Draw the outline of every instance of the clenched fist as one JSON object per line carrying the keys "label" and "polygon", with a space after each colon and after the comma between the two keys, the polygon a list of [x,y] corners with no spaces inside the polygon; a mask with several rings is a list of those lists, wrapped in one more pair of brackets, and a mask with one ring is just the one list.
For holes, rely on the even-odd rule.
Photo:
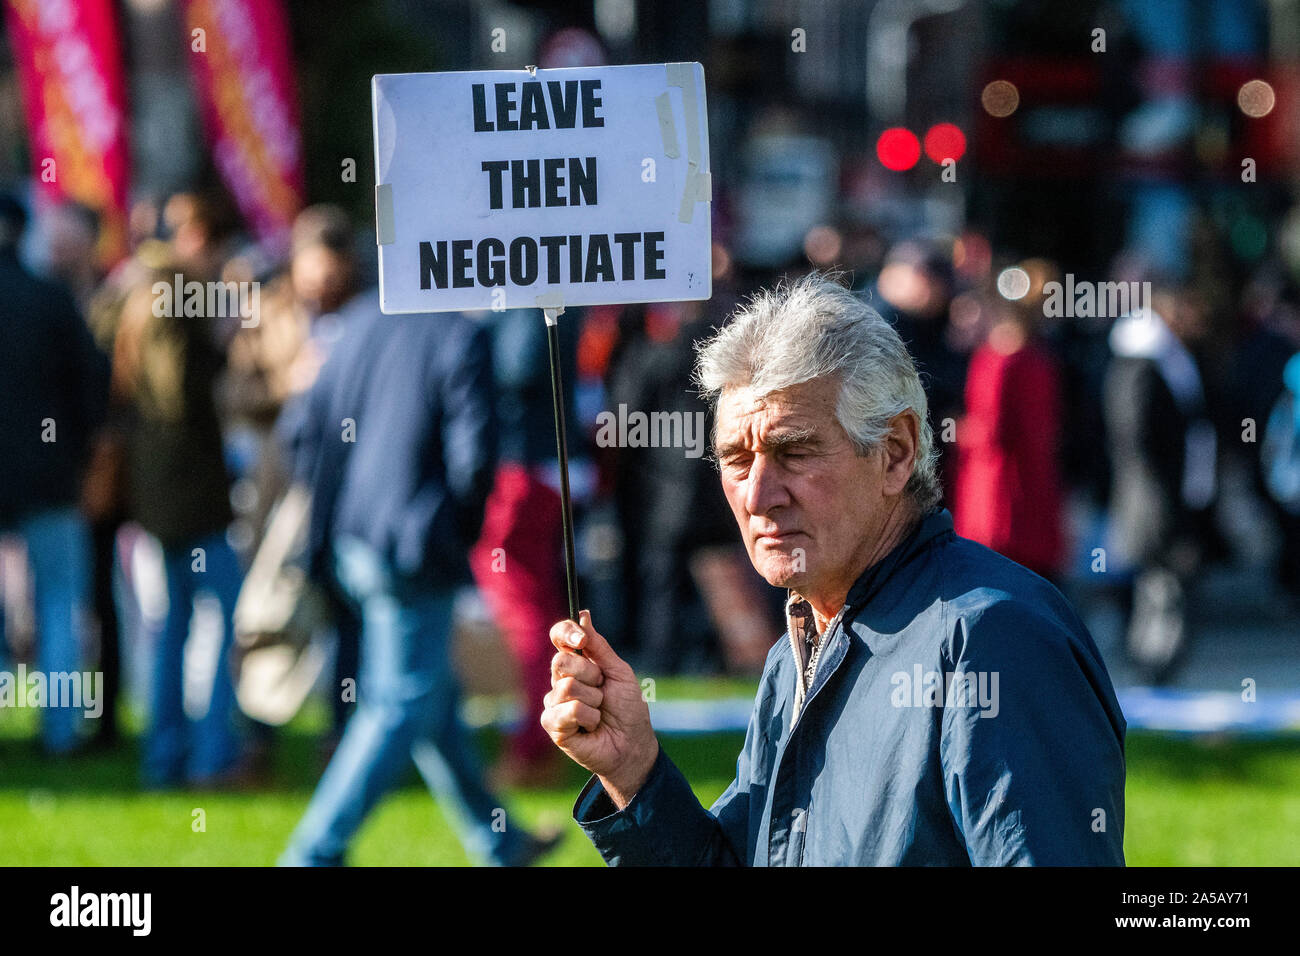
{"label": "clenched fist", "polygon": [[614,653],[605,639],[592,627],[589,611],[580,612],[580,625],[569,619],[555,624],[549,634],[557,650],[551,665],[552,690],[545,697],[541,723],[558,747],[577,763],[598,776],[614,804],[622,810],[644,783],[658,755],[659,745],[650,722],[649,709],[632,668]]}

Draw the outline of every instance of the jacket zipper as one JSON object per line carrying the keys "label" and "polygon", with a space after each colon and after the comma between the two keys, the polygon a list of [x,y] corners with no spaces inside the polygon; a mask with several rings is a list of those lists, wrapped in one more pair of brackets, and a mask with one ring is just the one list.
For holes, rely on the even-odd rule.
{"label": "jacket zipper", "polygon": [[[800,720],[814,697],[814,684],[824,651],[842,627],[842,619],[849,605],[845,604],[828,625],[816,650],[816,665],[811,678],[808,682],[807,695],[802,701],[799,711],[794,717],[786,747],[781,754],[783,758],[787,754]],[[806,843],[808,835],[811,806],[811,791],[810,789],[808,803],[797,819],[801,830],[795,866],[801,866],[805,855]],[[799,679],[802,683],[802,666],[796,652],[796,667],[799,673]]]}

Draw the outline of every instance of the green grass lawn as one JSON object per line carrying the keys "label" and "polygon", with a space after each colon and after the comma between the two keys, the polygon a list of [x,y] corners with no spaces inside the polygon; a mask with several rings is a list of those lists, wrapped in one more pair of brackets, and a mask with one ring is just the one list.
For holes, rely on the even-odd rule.
{"label": "green grass lawn", "polygon": [[[267,865],[274,862],[305,806],[321,767],[316,748],[324,710],[312,706],[280,734],[271,789],[248,794],[202,792],[142,793],[137,784],[138,748],[134,738],[119,752],[60,761],[38,757],[32,742],[32,711],[0,711],[0,865]],[[1129,734],[1126,849],[1129,865],[1300,865],[1300,739],[1188,738],[1136,732]],[[469,862],[431,798],[413,774],[409,784],[390,796],[367,822],[353,846],[352,862],[359,865],[460,865]],[[599,857],[569,818],[571,804],[586,775],[576,767],[558,788],[508,793],[506,824],[557,825],[565,834],[564,843],[546,862],[561,865],[600,865]],[[728,786],[741,736],[721,734],[698,737],[670,737],[663,743],[707,805]],[[663,681],[658,697],[748,692],[752,685]],[[479,736],[487,760],[496,749],[496,736],[488,732]],[[195,831],[196,810],[203,810],[204,830]]]}

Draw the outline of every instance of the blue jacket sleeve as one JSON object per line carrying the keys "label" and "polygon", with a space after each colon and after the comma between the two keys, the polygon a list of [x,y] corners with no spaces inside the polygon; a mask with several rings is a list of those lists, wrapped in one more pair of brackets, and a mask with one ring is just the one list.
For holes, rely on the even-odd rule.
{"label": "blue jacket sleeve", "polygon": [[662,749],[645,784],[622,811],[618,811],[595,775],[591,778],[575,802],[574,817],[609,865],[692,866],[739,866],[752,865],[751,800],[761,804],[763,797],[755,784],[755,762],[767,759],[760,719],[770,701],[771,674],[769,670],[760,686],[732,783],[710,809],[703,809],[685,778]]}
{"label": "blue jacket sleeve", "polygon": [[735,866],[741,863],[731,846],[719,819],[702,807],[680,771],[662,749],[646,782],[626,808],[619,812],[595,776],[590,780],[579,796],[573,816],[610,866]]}
{"label": "blue jacket sleeve", "polygon": [[1125,722],[1099,654],[1081,624],[1061,621],[1012,602],[998,602],[973,619],[957,621],[952,633],[952,659],[944,664],[954,674],[943,709],[940,755],[949,810],[974,865],[1123,865],[1124,747]]}

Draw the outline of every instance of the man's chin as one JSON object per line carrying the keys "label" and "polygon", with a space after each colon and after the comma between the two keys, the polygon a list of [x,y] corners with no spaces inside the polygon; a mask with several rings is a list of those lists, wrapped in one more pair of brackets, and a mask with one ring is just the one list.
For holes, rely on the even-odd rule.
{"label": "man's chin", "polygon": [[807,576],[804,570],[796,569],[793,560],[788,559],[783,561],[768,561],[761,567],[756,568],[761,576],[772,586],[783,589],[798,589],[804,582]]}
{"label": "man's chin", "polygon": [[799,589],[808,579],[807,571],[809,563],[808,541],[796,536],[797,547],[771,541],[747,540],[746,545],[752,565],[760,576],[771,586],[786,589]]}

